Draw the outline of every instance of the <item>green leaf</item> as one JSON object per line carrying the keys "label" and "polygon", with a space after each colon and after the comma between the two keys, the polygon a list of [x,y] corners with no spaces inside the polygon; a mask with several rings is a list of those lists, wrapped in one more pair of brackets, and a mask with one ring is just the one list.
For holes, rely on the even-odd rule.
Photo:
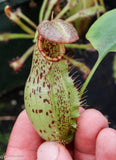
{"label": "green leaf", "polygon": [[80,97],[83,94],[87,86],[96,70],[99,65],[103,59],[107,54],[107,53],[111,51],[115,52],[116,50],[116,9],[112,9],[114,10],[109,11],[100,17],[91,27],[86,35],[86,37],[91,43],[96,50],[98,50],[99,55],[97,60],[89,75],[83,85],[80,92]]}
{"label": "green leaf", "polygon": [[116,9],[112,9],[114,10],[109,11],[99,18],[91,27],[86,35],[86,37],[91,43],[96,50],[98,50],[99,54],[99,56],[103,58],[108,52],[112,51],[116,51]]}

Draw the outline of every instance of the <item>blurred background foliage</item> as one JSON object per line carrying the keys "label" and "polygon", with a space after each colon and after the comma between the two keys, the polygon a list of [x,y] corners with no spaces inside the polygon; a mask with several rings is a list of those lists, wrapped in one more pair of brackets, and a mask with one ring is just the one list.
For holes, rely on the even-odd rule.
{"label": "blurred background foliage", "polygon": [[[24,103],[23,96],[24,85],[29,73],[31,65],[31,61],[32,57],[30,56],[19,72],[15,72],[9,67],[9,63],[12,59],[22,55],[29,47],[32,43],[32,40],[12,40],[5,42],[0,42],[0,155],[3,155],[5,152],[9,137],[12,128],[17,116],[21,111],[24,107]],[[87,88],[88,92],[87,93],[87,100],[88,108],[95,108],[99,110],[108,117],[110,122],[111,122],[110,126],[116,129],[116,91],[116,86],[114,83],[112,67],[113,60],[114,54],[111,53],[104,59],[102,63],[99,67]],[[38,25],[38,14],[43,0],[0,0],[0,33],[6,32],[17,33],[24,33],[17,25],[12,22],[5,16],[4,11],[4,7],[7,5],[11,5],[14,9],[20,7],[25,15],[26,15]],[[85,61],[88,65],[91,68],[95,62],[97,57],[97,53],[86,52],[85,50],[80,50],[82,51],[77,51],[82,59],[85,59]],[[116,1],[112,0],[105,0],[105,5],[107,10],[111,9],[116,8]]]}

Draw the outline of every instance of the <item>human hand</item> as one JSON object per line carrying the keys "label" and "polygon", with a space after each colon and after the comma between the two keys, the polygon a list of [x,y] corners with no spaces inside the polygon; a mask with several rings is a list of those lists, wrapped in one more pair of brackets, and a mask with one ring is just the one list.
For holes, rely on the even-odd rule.
{"label": "human hand", "polygon": [[106,118],[98,111],[94,109],[89,109],[85,110],[81,108],[80,111],[80,118],[77,119],[78,128],[75,134],[75,137],[74,142],[69,145],[66,146],[66,147],[61,144],[54,142],[44,142],[40,137],[33,127],[30,121],[29,120],[25,110],[20,114],[13,128],[10,138],[6,153],[5,160],[13,160],[13,159],[17,160],[21,159],[22,160],[72,160],[116,160],[116,130],[109,128],[108,127],[108,122]]}

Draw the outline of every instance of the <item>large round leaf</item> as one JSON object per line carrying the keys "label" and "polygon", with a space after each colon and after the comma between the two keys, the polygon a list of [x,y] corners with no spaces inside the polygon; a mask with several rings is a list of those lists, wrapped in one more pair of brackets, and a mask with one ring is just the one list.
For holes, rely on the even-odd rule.
{"label": "large round leaf", "polygon": [[95,49],[98,50],[99,54],[100,57],[104,57],[109,51],[116,51],[116,9],[112,9],[114,10],[109,11],[99,18],[91,27],[88,32],[86,36],[87,38],[92,44]]}

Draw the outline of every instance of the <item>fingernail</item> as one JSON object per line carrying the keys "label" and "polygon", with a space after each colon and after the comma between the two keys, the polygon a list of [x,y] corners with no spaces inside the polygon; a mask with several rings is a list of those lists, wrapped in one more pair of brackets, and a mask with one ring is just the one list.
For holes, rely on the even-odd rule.
{"label": "fingernail", "polygon": [[58,154],[58,147],[57,143],[53,142],[46,142],[42,144],[39,148],[37,152],[37,160],[57,160]]}

